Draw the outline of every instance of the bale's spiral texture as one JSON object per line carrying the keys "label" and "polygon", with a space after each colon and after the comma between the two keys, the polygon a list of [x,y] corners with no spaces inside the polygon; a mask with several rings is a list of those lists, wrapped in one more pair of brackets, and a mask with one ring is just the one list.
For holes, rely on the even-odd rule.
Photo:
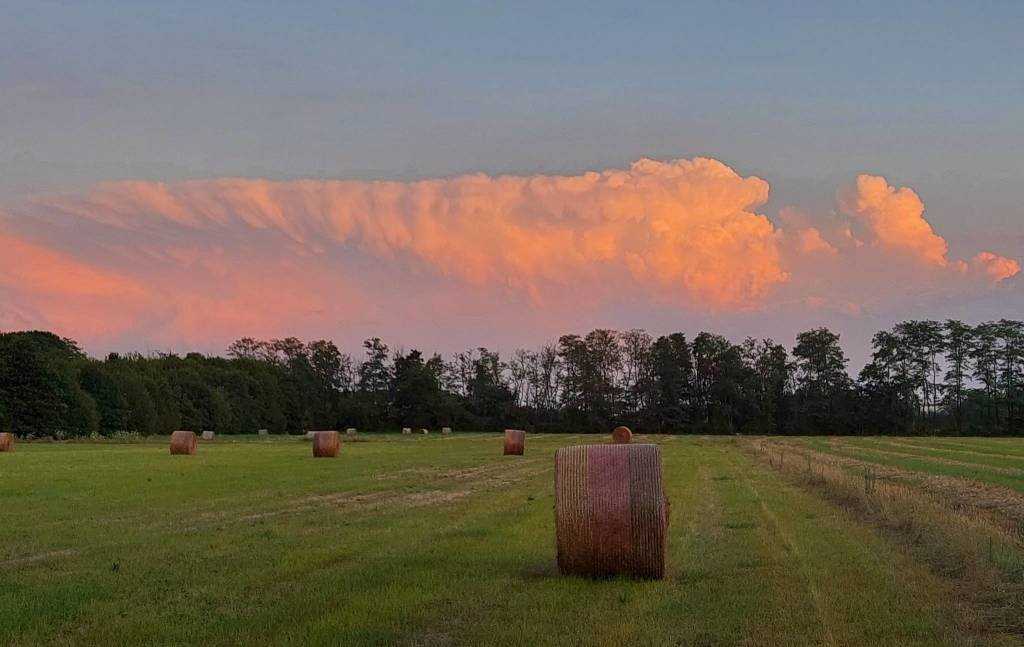
{"label": "bale's spiral texture", "polygon": [[504,433],[504,455],[523,455],[525,450],[525,430],[506,429]]}
{"label": "bale's spiral texture", "polygon": [[191,455],[196,453],[197,437],[195,432],[179,430],[172,433],[170,441],[170,454],[175,455]]}
{"label": "bale's spiral texture", "polygon": [[632,432],[627,426],[618,426],[613,430],[612,435],[613,443],[624,444],[629,444],[632,440]]}
{"label": "bale's spiral texture", "polygon": [[663,490],[660,447],[648,444],[624,445],[591,445],[560,448],[555,455],[555,490],[557,561],[561,574],[594,577],[626,576],[643,579],[660,579],[664,577],[666,528],[668,520],[667,502]]}
{"label": "bale's spiral texture", "polygon": [[208,430],[202,431],[201,439],[205,441],[206,440],[214,440],[215,436],[215,432]]}
{"label": "bale's spiral texture", "polygon": [[336,457],[340,450],[340,437],[337,431],[321,431],[315,433],[312,443],[313,457]]}
{"label": "bale's spiral texture", "polygon": [[11,433],[0,433],[0,452],[10,452],[14,450],[14,435]]}

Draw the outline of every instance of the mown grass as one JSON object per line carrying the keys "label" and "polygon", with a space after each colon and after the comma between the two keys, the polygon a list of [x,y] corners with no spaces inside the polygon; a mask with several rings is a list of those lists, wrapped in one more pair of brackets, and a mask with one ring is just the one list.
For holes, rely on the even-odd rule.
{"label": "mown grass", "polygon": [[195,457],[170,457],[163,442],[22,444],[0,460],[0,644],[415,645],[618,645],[739,644],[772,645],[958,644],[949,622],[953,601],[949,584],[834,506],[779,477],[730,440],[691,437],[641,438],[663,444],[667,492],[672,502],[668,575],[663,582],[599,581],[559,577],[554,562],[552,454],[562,444],[606,440],[588,436],[530,436],[525,458],[502,456],[499,435],[458,434],[450,438],[377,436],[345,444],[338,460],[313,460],[308,442],[274,439],[203,443]]}
{"label": "mown grass", "polygon": [[[921,473],[974,480],[1002,487],[1019,492],[1024,492],[1024,460],[1011,455],[969,454],[970,450],[963,450],[959,453],[951,453],[944,446],[944,441],[916,439],[912,443],[905,439],[895,440],[884,438],[799,438],[785,441],[795,443],[822,452]],[[1024,448],[1024,439],[1018,439],[1015,444],[1006,443],[1008,450]]]}

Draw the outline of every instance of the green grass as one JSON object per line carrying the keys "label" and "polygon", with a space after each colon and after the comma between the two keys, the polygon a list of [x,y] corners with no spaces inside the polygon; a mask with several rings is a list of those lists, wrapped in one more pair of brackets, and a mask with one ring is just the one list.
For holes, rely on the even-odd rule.
{"label": "green grass", "polygon": [[957,443],[955,451],[950,449],[948,440],[940,439],[867,437],[869,438],[802,438],[786,440],[823,452],[915,472],[980,481],[1019,492],[1024,492],[1024,458],[1014,454],[1024,449],[1024,439],[1002,439],[1005,453],[999,453],[981,439],[976,447],[969,441]]}
{"label": "green grass", "polygon": [[947,583],[830,504],[783,480],[731,440],[693,437],[641,438],[662,443],[667,492],[672,502],[668,576],[661,582],[601,581],[559,577],[554,563],[553,454],[563,443],[604,442],[604,437],[530,436],[525,457],[503,457],[499,435],[458,434],[450,438],[379,436],[345,444],[336,460],[312,460],[308,442],[276,439],[205,442],[193,457],[169,457],[164,442],[36,444],[20,443],[14,453],[0,455],[0,644],[133,645],[362,645],[676,645],[683,644],[820,645],[930,645],[956,642],[948,625],[953,603]]}

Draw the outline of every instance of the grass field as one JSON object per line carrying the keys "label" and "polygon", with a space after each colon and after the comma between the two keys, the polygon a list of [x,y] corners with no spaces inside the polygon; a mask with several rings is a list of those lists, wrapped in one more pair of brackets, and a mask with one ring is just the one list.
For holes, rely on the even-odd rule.
{"label": "grass field", "polygon": [[[201,443],[197,456],[168,456],[164,440],[133,443],[20,443],[14,453],[0,454],[0,645],[182,645],[464,645],[806,645],[1017,644],[1000,629],[964,632],[963,605],[954,583],[876,528],[761,460],[746,440],[702,437],[639,437],[662,445],[668,495],[672,505],[667,578],[657,583],[558,577],[554,559],[553,454],[564,444],[606,441],[596,436],[529,436],[526,457],[502,457],[499,435],[457,434],[451,437],[372,436],[345,444],[337,460],[313,460],[307,441],[252,438]],[[800,439],[808,447],[906,463],[907,468],[945,470],[970,462],[972,479],[990,467],[1024,472],[1024,442],[864,440],[833,446],[822,439]]]}
{"label": "grass field", "polygon": [[1019,439],[958,439],[859,437],[855,438],[835,438],[800,438],[789,442],[822,452],[880,465],[886,465],[918,473],[970,479],[1024,493],[1024,443]]}

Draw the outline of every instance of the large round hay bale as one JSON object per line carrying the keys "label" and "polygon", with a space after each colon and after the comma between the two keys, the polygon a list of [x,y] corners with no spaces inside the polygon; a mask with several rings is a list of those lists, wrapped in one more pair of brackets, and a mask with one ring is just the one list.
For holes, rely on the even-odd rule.
{"label": "large round hay bale", "polygon": [[629,444],[632,440],[632,432],[627,426],[618,426],[613,430],[612,435],[613,443],[622,444]]}
{"label": "large round hay bale", "polygon": [[15,443],[14,434],[5,432],[0,434],[0,452],[9,452],[14,451],[14,445]]}
{"label": "large round hay bale", "polygon": [[315,433],[312,443],[313,457],[336,457],[340,450],[340,434],[336,431],[321,431]]}
{"label": "large round hay bale", "polygon": [[663,489],[660,447],[650,444],[564,446],[555,453],[555,503],[557,560],[561,574],[594,577],[625,576],[640,579],[660,579],[664,577],[668,504]]}
{"label": "large round hay bale", "polygon": [[190,455],[195,454],[197,445],[197,437],[194,432],[180,430],[172,432],[170,442],[170,454],[175,455]]}
{"label": "large round hay bale", "polygon": [[524,430],[506,429],[504,433],[504,455],[523,455],[525,450],[525,436],[526,432]]}

